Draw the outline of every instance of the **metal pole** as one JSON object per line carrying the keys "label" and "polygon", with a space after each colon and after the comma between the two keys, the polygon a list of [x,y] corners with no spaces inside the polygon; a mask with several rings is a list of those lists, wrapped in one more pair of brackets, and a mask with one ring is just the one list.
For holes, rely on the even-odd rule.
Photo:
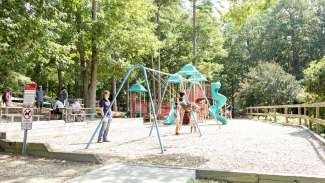
{"label": "metal pole", "polygon": [[[117,97],[121,91],[121,89],[122,89],[130,74],[133,70],[141,66],[142,65],[139,64],[135,65],[129,69],[122,82],[119,89],[118,90],[109,106],[110,109],[111,107],[114,103],[115,102]],[[86,149],[88,149],[92,141],[103,122],[104,116],[100,121],[88,142],[85,148]],[[105,115],[105,116],[107,115],[108,111],[107,111]]]}
{"label": "metal pole", "polygon": [[27,136],[28,132],[27,131],[29,130],[25,129],[24,132],[23,144],[22,151],[22,155],[26,155],[27,149]]}
{"label": "metal pole", "polygon": [[[169,83],[167,82],[164,88],[163,95],[161,101],[160,100],[161,104],[162,104],[164,100],[166,92],[168,88]],[[153,128],[153,124],[152,124],[149,134],[149,136],[151,136]],[[161,110],[161,107],[159,107],[157,111],[157,114],[159,114]],[[161,106],[160,104],[159,106]]]}
{"label": "metal pole", "polygon": [[150,98],[151,106],[153,110],[152,109],[154,119],[153,120],[154,125],[155,125],[157,136],[158,139],[161,152],[162,153],[164,153],[164,149],[162,141],[160,136],[159,129],[157,122],[156,110],[155,109],[154,103],[152,97],[149,83],[146,70],[145,67],[142,67],[143,72],[147,86],[149,98]]}
{"label": "metal pole", "polygon": [[142,115],[142,108],[141,104],[142,106],[141,97],[141,92],[139,93],[140,105],[140,115],[139,115],[141,119]]}

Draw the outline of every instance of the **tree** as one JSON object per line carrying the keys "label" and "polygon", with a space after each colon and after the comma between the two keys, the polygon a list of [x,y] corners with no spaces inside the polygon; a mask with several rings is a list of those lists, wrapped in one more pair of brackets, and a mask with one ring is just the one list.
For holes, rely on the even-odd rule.
{"label": "tree", "polygon": [[325,84],[324,86],[325,80],[325,57],[322,58],[322,59],[311,62],[309,67],[308,68],[304,70],[304,74],[305,78],[304,80],[305,90],[320,97],[320,99],[325,99]]}
{"label": "tree", "polygon": [[242,80],[240,84],[240,88],[237,94],[237,102],[243,107],[261,105],[275,105],[293,103],[301,89],[300,85],[293,76],[285,72],[280,65],[272,63],[264,63],[260,62],[256,67],[250,69],[246,76],[246,78]]}

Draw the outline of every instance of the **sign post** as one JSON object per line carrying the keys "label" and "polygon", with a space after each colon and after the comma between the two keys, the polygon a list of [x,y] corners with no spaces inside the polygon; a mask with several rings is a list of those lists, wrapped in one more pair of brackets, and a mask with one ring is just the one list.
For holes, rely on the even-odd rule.
{"label": "sign post", "polygon": [[35,97],[37,84],[35,83],[26,83],[24,87],[24,100],[23,105],[22,116],[21,129],[24,130],[24,134],[22,151],[22,155],[25,155],[27,151],[27,140],[28,130],[31,130],[32,128],[33,116],[33,106],[35,101]]}

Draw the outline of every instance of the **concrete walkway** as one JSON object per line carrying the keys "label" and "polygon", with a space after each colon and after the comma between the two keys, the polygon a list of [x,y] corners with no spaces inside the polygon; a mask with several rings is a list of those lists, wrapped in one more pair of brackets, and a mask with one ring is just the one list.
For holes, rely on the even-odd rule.
{"label": "concrete walkway", "polygon": [[95,170],[88,173],[82,176],[73,179],[68,181],[67,183],[94,183],[92,182],[101,183],[111,182],[118,183],[185,183],[189,180],[195,178],[195,170],[182,169],[170,168],[146,167],[140,166],[133,166],[118,164],[111,164]]}

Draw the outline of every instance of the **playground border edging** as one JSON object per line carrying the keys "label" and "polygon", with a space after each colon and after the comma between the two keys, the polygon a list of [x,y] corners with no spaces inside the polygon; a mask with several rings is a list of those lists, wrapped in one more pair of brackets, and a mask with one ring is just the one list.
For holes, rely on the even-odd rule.
{"label": "playground border edging", "polygon": [[[81,162],[85,162],[98,164],[102,164],[102,161],[98,155],[92,154],[79,153],[67,152],[59,152],[53,151],[49,144],[43,143],[28,143],[27,146],[27,154],[33,156],[43,157],[47,158],[65,160],[70,161]],[[13,142],[6,140],[0,140],[0,149],[4,150],[4,152],[14,153],[17,154],[21,154],[22,146],[22,142]]]}
{"label": "playground border edging", "polygon": [[244,172],[224,171],[208,170],[199,169],[195,170],[195,175],[196,179],[207,179],[221,181],[247,183],[302,183],[325,183],[325,176],[310,176],[302,175],[278,174],[270,174],[260,173]]}

